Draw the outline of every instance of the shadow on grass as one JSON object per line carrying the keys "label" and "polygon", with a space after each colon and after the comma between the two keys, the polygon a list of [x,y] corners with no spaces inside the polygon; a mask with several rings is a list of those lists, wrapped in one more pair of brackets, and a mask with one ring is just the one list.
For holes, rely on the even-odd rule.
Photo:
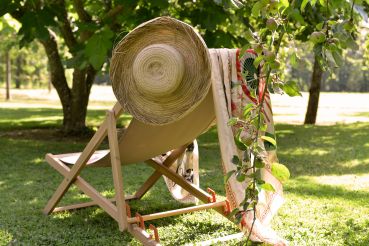
{"label": "shadow on grass", "polygon": [[343,232],[344,244],[346,245],[365,246],[369,245],[369,219],[362,223],[359,223],[352,219],[348,219],[345,224],[341,223],[337,223],[336,227],[341,228]]}
{"label": "shadow on grass", "polygon": [[[42,209],[63,178],[43,161],[45,153],[64,153],[81,151],[86,144],[65,139],[61,141],[51,138],[46,141],[40,141],[35,138],[18,138],[0,137],[0,221],[0,230],[5,231],[20,243],[27,243],[31,245],[53,245],[57,244],[90,245],[104,245],[108,242],[112,245],[127,244],[133,240],[128,233],[119,233],[117,223],[99,208],[95,207],[80,210],[69,213],[58,213],[48,217],[41,214]],[[369,123],[359,123],[350,125],[320,126],[306,126],[276,125],[279,148],[278,153],[280,160],[288,166],[294,179],[285,188],[288,193],[294,193],[301,197],[310,196],[314,199],[342,199],[342,205],[348,200],[359,206],[367,206],[363,199],[369,196],[368,192],[347,190],[341,187],[317,184],[306,178],[298,176],[308,176],[332,174],[356,174],[369,173],[369,154],[366,150],[369,146]],[[166,242],[172,242],[177,245],[196,238],[202,241],[201,234],[217,236],[226,230],[234,231],[232,223],[218,222],[211,223],[216,217],[212,213],[197,214],[169,218],[153,222],[164,236]],[[225,196],[221,168],[219,146],[216,129],[212,128],[207,133],[200,136],[198,140],[200,148],[200,184],[202,188],[211,187],[220,195]],[[60,119],[46,118],[51,115],[61,118],[61,109],[25,109],[21,111],[14,109],[0,109],[0,130],[30,129],[47,119],[46,127],[56,127]],[[144,214],[185,207],[173,200],[161,179],[141,201],[132,203],[132,211]],[[83,171],[82,176],[96,188],[112,197],[113,192],[110,168],[92,168]],[[142,164],[122,167],[130,175],[124,175],[125,189],[128,194],[132,194],[151,173],[152,169]],[[366,229],[369,225],[348,224],[340,230],[348,233],[347,242],[368,242],[368,236],[353,237],[351,233],[357,226]],[[67,204],[84,201],[86,198],[75,187],[61,202]],[[88,113],[97,126],[105,115],[105,110],[93,110]],[[350,245],[368,245],[352,243]],[[127,115],[122,119],[129,119]],[[15,125],[11,125],[14,120]]]}
{"label": "shadow on grass", "polygon": [[[58,108],[0,108],[0,130],[8,131],[11,130],[29,129],[36,128],[57,128],[62,125],[63,115],[62,109]],[[106,110],[98,109],[88,109],[86,121],[88,126],[92,127],[99,126],[102,122],[106,114]],[[128,115],[123,115],[118,122],[118,126],[126,125],[131,118],[129,115]]]}
{"label": "shadow on grass", "polygon": [[[62,180],[62,176],[44,162],[44,154],[48,152],[59,153],[80,151],[84,147],[85,143],[28,140],[5,138],[0,138],[0,145],[7,148],[0,148],[0,156],[3,161],[0,164],[0,228],[6,230],[20,243],[26,242],[34,245],[59,244],[106,244],[106,242],[118,242],[129,243],[134,239],[127,233],[120,234],[117,223],[98,207],[94,207],[68,212],[55,213],[50,216],[43,216],[41,211]],[[141,201],[135,201],[131,203],[133,215],[136,211],[145,214],[186,207],[179,203],[172,198],[161,178],[158,183],[147,193]],[[82,177],[94,187],[111,197],[114,193],[111,170],[107,168],[87,168],[81,173]],[[144,164],[135,164],[123,167],[124,171],[123,179],[127,194],[133,194],[153,171],[153,169]],[[194,230],[191,224],[185,225],[187,233],[181,236],[182,243],[201,233],[207,231],[206,235],[217,232],[221,228],[228,228],[215,224],[209,226],[208,219],[195,222],[200,226],[198,230]],[[87,201],[86,197],[77,188],[73,187],[68,192],[59,205],[72,204]],[[157,221],[153,221],[154,226],[175,228],[178,223],[178,216]],[[208,183],[219,183],[214,180],[209,179]],[[164,238],[173,234],[166,232]],[[214,156],[206,163],[212,163]],[[174,242],[178,242],[179,238],[173,238]],[[220,180],[222,180],[222,175],[218,173]],[[74,232],[80,236],[73,236]],[[228,222],[228,227],[233,225]],[[204,170],[208,169],[204,164]]]}
{"label": "shadow on grass", "polygon": [[292,176],[310,175],[315,176],[334,174],[340,175],[345,174],[359,174],[368,173],[369,169],[369,152],[367,151],[369,146],[369,123],[354,123],[356,124],[345,125],[323,126],[306,126],[284,125],[277,125],[278,155],[281,162],[287,165],[290,170]]}
{"label": "shadow on grass", "polygon": [[308,178],[302,177],[298,177],[284,186],[284,190],[288,193],[293,193],[300,196],[306,196],[313,197],[321,199],[335,199],[349,201],[359,206],[367,206],[368,198],[369,196],[369,192],[363,191],[354,190],[350,190],[346,189],[341,186],[329,185],[325,185],[317,183],[313,181]]}

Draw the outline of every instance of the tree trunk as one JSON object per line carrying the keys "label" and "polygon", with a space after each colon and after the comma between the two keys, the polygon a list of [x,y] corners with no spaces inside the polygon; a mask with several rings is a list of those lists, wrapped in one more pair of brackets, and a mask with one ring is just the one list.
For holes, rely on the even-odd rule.
{"label": "tree trunk", "polygon": [[317,113],[319,100],[320,91],[322,76],[323,72],[321,67],[319,64],[317,57],[315,57],[314,62],[313,75],[312,73],[311,83],[309,91],[309,98],[307,111],[305,116],[305,120],[304,124],[315,124],[316,120]]}
{"label": "tree trunk", "polygon": [[87,129],[85,119],[86,118],[88,101],[91,88],[96,72],[91,66],[82,70],[76,68],[73,73],[73,78],[72,89],[69,88],[67,82],[65,75],[64,70],[58,50],[56,40],[51,34],[47,40],[41,40],[47,54],[50,69],[51,81],[59,96],[63,110],[63,130],[65,134],[72,135],[76,135],[84,133]]}
{"label": "tree trunk", "polygon": [[11,64],[9,51],[6,51],[5,55],[6,63],[6,100],[10,100],[11,98],[10,91],[11,75]]}
{"label": "tree trunk", "polygon": [[16,59],[16,63],[15,80],[15,87],[16,89],[20,89],[21,83],[21,76],[23,71],[22,66],[22,59],[21,54],[19,54]]}

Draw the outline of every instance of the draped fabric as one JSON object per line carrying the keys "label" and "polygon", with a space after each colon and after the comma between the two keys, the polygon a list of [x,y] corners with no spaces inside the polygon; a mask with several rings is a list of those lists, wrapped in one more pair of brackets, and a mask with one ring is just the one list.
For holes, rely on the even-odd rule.
{"label": "draped fabric", "polygon": [[[253,80],[254,72],[258,73],[252,65],[255,55],[250,51],[240,57],[238,49],[211,49],[210,53],[212,61],[212,86],[218,134],[221,152],[223,172],[225,173],[237,169],[231,160],[234,155],[240,156],[241,154],[234,142],[234,135],[237,129],[227,124],[231,117],[237,117],[241,118],[244,106],[250,103],[256,104],[261,100],[262,96],[260,92],[255,98],[251,96],[251,89],[258,87],[259,92],[263,91],[265,84],[264,79]],[[275,245],[286,245],[287,241],[277,235],[275,231],[270,227],[271,220],[283,202],[283,193],[282,184],[271,174],[271,164],[277,161],[276,150],[265,150],[262,154],[264,156],[265,168],[262,168],[261,175],[263,180],[273,185],[275,192],[267,192],[263,190],[259,195],[259,201],[256,207],[256,218],[250,238],[254,241],[260,241]],[[226,195],[231,204],[232,208],[238,208],[245,197],[245,190],[248,184],[252,180],[247,180],[241,183],[237,181],[233,174],[226,184]],[[260,133],[274,136],[274,125],[270,97],[267,92],[263,106],[263,110],[267,127],[266,131]],[[249,210],[242,213],[241,226],[247,235],[252,226],[254,216],[254,212]],[[246,69],[249,70],[245,82],[242,76]],[[250,68],[255,70],[250,72]],[[263,146],[267,149],[269,146]]]}
{"label": "draped fabric", "polygon": [[[195,139],[194,142],[188,146],[185,152],[172,164],[170,168],[175,172],[180,175],[189,182],[199,188],[199,155],[197,142]],[[180,202],[185,203],[197,203],[198,199],[192,195],[187,191],[165,176],[163,176],[167,187],[171,194],[174,199]]]}
{"label": "draped fabric", "polygon": [[[257,87],[260,93],[264,90],[265,82],[263,78],[259,79],[254,79],[254,73],[259,74],[261,73],[252,65],[256,55],[250,50],[240,56],[238,49],[210,49],[212,65],[212,88],[218,135],[221,152],[221,161],[224,174],[236,169],[236,167],[231,160],[234,155],[241,156],[242,154],[237,148],[234,141],[234,136],[237,129],[228,125],[228,122],[231,117],[237,117],[241,118],[244,106],[250,103],[257,104],[261,101],[262,94],[258,93],[254,98],[250,92]],[[283,203],[283,191],[282,184],[271,174],[271,166],[273,162],[278,162],[276,152],[261,141],[260,145],[264,146],[265,150],[262,154],[265,167],[261,169],[261,176],[264,181],[273,185],[275,191],[273,192],[262,190],[259,194],[259,199],[256,209],[256,220],[252,228],[254,215],[253,211],[244,211],[242,214],[241,225],[246,237],[249,233],[250,229],[253,228],[250,237],[251,241],[259,241],[274,245],[288,245],[287,241],[277,235],[270,225],[271,220]],[[198,149],[196,140],[177,161],[171,166],[172,170],[183,176],[188,181],[199,187],[199,176]],[[233,175],[225,185],[227,198],[230,202],[232,209],[237,208],[241,208],[240,203],[245,199],[245,189],[251,180],[247,180],[241,183],[237,181],[235,177]],[[167,186],[173,197],[177,200],[184,203],[196,203],[197,199],[172,181],[164,177]],[[267,91],[262,109],[264,113],[267,128],[265,132],[260,132],[261,135],[265,135],[274,136],[275,134],[270,96]],[[248,71],[245,82],[242,74]]]}

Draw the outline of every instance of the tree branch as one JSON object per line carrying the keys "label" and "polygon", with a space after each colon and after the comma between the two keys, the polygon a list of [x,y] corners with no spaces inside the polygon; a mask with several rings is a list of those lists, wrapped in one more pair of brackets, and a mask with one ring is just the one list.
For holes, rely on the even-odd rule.
{"label": "tree branch", "polygon": [[97,73],[97,71],[90,65],[89,65],[86,72],[86,82],[87,90],[90,91],[94,81],[95,77]]}
{"label": "tree branch", "polygon": [[90,14],[84,9],[84,2],[81,0],[73,0],[73,5],[79,17],[83,22],[87,23],[92,22],[92,18]]}
{"label": "tree branch", "polygon": [[77,44],[77,41],[72,31],[72,29],[70,23],[68,19],[68,15],[66,9],[65,1],[63,0],[61,0],[60,3],[62,11],[58,17],[59,21],[60,21],[59,26],[60,24],[60,30],[66,44],[69,49],[70,52],[73,53],[74,48]]}
{"label": "tree branch", "polygon": [[[85,23],[91,23],[96,24],[92,19],[91,15],[84,9],[84,4],[83,0],[73,0],[73,5],[76,12],[80,20]],[[80,42],[82,43],[88,39],[93,35],[93,32],[86,30],[87,31],[82,31],[80,37]]]}
{"label": "tree branch", "polygon": [[102,19],[102,22],[105,22],[107,20],[117,18],[115,17],[123,11],[123,6],[121,5],[116,5],[116,6],[108,11]]}

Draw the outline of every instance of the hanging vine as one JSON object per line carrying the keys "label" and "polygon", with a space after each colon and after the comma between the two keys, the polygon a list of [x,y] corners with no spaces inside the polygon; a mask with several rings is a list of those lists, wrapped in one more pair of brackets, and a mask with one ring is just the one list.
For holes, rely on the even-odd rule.
{"label": "hanging vine", "polygon": [[[234,217],[239,224],[243,213],[253,211],[253,222],[247,238],[248,242],[256,220],[256,208],[261,190],[270,191],[275,191],[274,186],[262,180],[260,170],[264,168],[267,162],[265,143],[277,147],[276,137],[265,133],[267,128],[263,107],[268,89],[276,92],[281,91],[291,96],[302,96],[295,82],[291,81],[284,82],[281,63],[278,59],[280,49],[282,45],[286,46],[303,35],[307,35],[305,30],[311,27],[312,23],[316,23],[313,31],[306,37],[314,47],[314,53],[319,59],[319,63],[323,70],[328,70],[341,64],[343,49],[350,47],[355,49],[354,34],[355,30],[354,19],[354,10],[355,0],[351,4],[341,0],[323,0],[319,1],[314,0],[292,1],[263,0],[244,3],[237,0],[231,0],[232,4],[238,8],[246,8],[246,13],[250,15],[260,23],[258,31],[254,32],[248,29],[245,34],[246,44],[240,52],[241,56],[247,49],[251,48],[258,54],[252,64],[256,67],[261,67],[262,72],[250,71],[242,74],[244,83],[255,86],[249,86],[251,94],[257,103],[249,103],[243,109],[242,117],[229,119],[228,125],[232,126],[235,132],[234,141],[241,154],[232,158],[232,163],[237,167],[225,175],[225,182],[234,175],[238,182],[244,182],[248,179],[248,184],[245,190],[245,196],[238,208],[234,209],[230,215]],[[277,163],[272,163],[272,173],[279,181],[284,182],[289,178],[289,170],[284,165]],[[291,63],[297,63],[298,54],[293,53],[290,58]],[[265,85],[260,92],[258,84],[261,80],[265,80]],[[309,13],[304,12],[309,4]],[[321,18],[316,20],[316,17],[320,13]]]}

